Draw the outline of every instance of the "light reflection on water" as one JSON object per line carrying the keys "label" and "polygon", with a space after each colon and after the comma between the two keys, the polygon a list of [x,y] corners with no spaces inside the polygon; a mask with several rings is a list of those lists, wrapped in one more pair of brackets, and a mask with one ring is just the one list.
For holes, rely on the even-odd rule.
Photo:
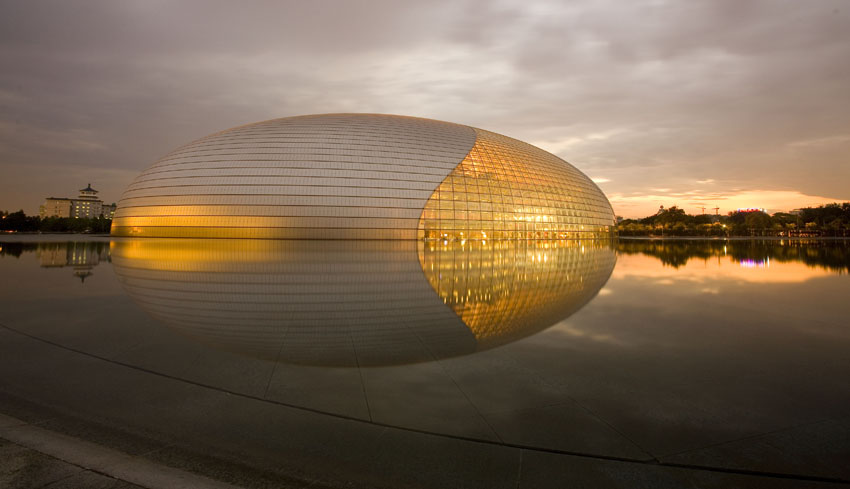
{"label": "light reflection on water", "polygon": [[764,260],[759,260],[745,259],[739,261],[740,265],[745,268],[765,268],[770,266],[770,262],[769,257]]}
{"label": "light reflection on water", "polygon": [[681,281],[695,280],[731,283],[784,283],[803,282],[811,279],[833,275],[846,275],[850,269],[850,245],[843,241],[788,242],[784,241],[677,241],[621,240],[618,246],[620,264],[614,273],[615,277],[632,276],[654,277],[659,280],[666,279]]}
{"label": "light reflection on water", "polygon": [[770,240],[735,240],[731,241],[709,240],[677,240],[673,241],[655,240],[621,240],[618,245],[619,255],[642,255],[658,259],[663,266],[678,269],[691,262],[716,263],[718,268],[727,263],[736,263],[746,268],[775,266],[780,265],[802,266],[840,274],[850,273],[850,240],[821,240],[802,241]]}
{"label": "light reflection on water", "polygon": [[[847,324],[850,283],[850,244],[841,241],[795,242],[757,241],[621,241],[612,248],[597,242],[403,242],[229,241],[130,239],[59,243],[0,242],[0,308],[6,337],[21,342],[40,337],[52,345],[45,350],[60,358],[61,346],[73,350],[72,359],[89,354],[174,378],[266,400],[369,421],[456,436],[577,452],[638,459],[720,446],[737,462],[762,449],[741,447],[743,455],[734,455],[739,440],[782,445],[782,464],[809,453],[786,440],[769,437],[784,430],[806,429],[813,421],[843,419],[850,408],[850,329]],[[32,398],[58,403],[51,390],[29,382],[14,386],[15,371],[9,366],[5,389],[14,387]],[[847,448],[845,432],[831,428],[824,452],[828,456]],[[70,370],[71,385],[85,385],[93,375],[87,369],[83,379]],[[123,408],[109,414],[128,422]],[[835,476],[833,463],[823,474]]]}
{"label": "light reflection on water", "polygon": [[[340,366],[405,364],[467,354],[511,343],[564,321],[599,293],[610,295],[619,281],[640,280],[678,297],[686,293],[718,296],[747,284],[798,283],[821,277],[846,274],[850,268],[850,247],[845,241],[694,241],[622,240],[617,244],[606,240],[498,241],[280,241],[272,240],[124,239],[80,242],[0,242],[0,257],[33,253],[42,268],[70,269],[81,284],[91,281],[101,263],[111,263],[123,290],[142,310],[178,332],[215,347],[268,360],[309,365]],[[9,293],[28,294],[26,286]],[[613,283],[602,289],[612,275]]]}
{"label": "light reflection on water", "polygon": [[537,332],[569,316],[592,298],[608,279],[616,259],[610,241],[503,241],[450,243],[405,241],[302,241],[181,239],[115,241],[110,245],[114,270],[127,293],[142,309],[177,331],[225,349],[279,362],[328,366],[369,366],[419,362],[476,352],[511,342]]}

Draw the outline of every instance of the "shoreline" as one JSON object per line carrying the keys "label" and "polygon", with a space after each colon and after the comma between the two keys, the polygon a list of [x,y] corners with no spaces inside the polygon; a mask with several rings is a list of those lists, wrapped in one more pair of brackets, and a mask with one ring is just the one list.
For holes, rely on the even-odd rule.
{"label": "shoreline", "polygon": [[728,237],[694,236],[617,236],[619,240],[659,241],[733,241],[752,241],[756,240],[765,241],[781,241],[785,240],[792,241],[850,241],[850,237],[787,237],[765,236],[730,236]]}
{"label": "shoreline", "polygon": [[[765,236],[730,236],[726,237],[710,236],[618,236],[613,239],[628,241],[756,241],[850,241],[850,237],[787,237]],[[25,233],[0,233],[0,241],[13,242],[38,241],[87,241],[120,240],[127,239],[127,237],[114,237],[107,233],[46,233],[29,232]]]}
{"label": "shoreline", "polygon": [[107,233],[13,233],[0,233],[0,241],[7,242],[46,242],[51,241],[55,242],[70,241],[97,241],[108,240],[112,237]]}

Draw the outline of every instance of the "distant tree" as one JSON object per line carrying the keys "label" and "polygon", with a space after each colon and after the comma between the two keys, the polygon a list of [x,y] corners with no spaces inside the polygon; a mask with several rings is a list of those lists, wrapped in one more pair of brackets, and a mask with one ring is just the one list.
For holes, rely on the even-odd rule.
{"label": "distant tree", "polygon": [[846,217],[850,219],[850,203],[846,203],[840,204],[836,203],[832,203],[816,207],[802,208],[800,216],[802,221],[807,223],[814,222],[818,228],[825,228],[827,224],[838,218]]}
{"label": "distant tree", "polygon": [[712,223],[712,219],[710,215],[704,214],[700,214],[702,215],[691,216],[693,223],[699,225],[707,224],[711,224]]}
{"label": "distant tree", "polygon": [[18,211],[5,215],[4,218],[0,219],[0,225],[4,231],[20,231],[25,232],[38,231],[39,217],[30,217],[26,216],[22,209]]}
{"label": "distant tree", "polygon": [[835,236],[843,235],[842,231],[847,228],[847,224],[843,217],[839,217],[827,223],[826,228],[828,230]]}
{"label": "distant tree", "polygon": [[772,215],[772,220],[775,226],[777,225],[781,227],[786,229],[792,227],[796,227],[798,216],[790,213],[777,212]]}
{"label": "distant tree", "polygon": [[672,224],[679,222],[686,222],[688,217],[684,210],[679,208],[676,206],[672,206],[672,207],[662,210],[659,214],[655,216],[655,223],[663,225]]}
{"label": "distant tree", "polygon": [[756,229],[761,230],[766,229],[771,227],[772,223],[770,216],[763,212],[757,211],[755,212],[748,212],[745,218],[745,222],[746,226],[750,229]]}
{"label": "distant tree", "polygon": [[27,232],[51,232],[98,233],[109,233],[112,221],[102,216],[95,218],[62,218],[53,216],[42,218],[35,216],[27,216],[20,210],[11,214],[3,212],[0,216],[0,231]]}
{"label": "distant tree", "polygon": [[616,226],[621,236],[666,235],[689,236],[726,236],[777,235],[801,228],[811,231],[820,231],[835,235],[843,235],[850,231],[850,202],[839,204],[829,204],[818,207],[805,208],[794,214],[778,212],[771,216],[763,212],[730,212],[727,216],[689,215],[674,205],[653,215],[638,219],[625,219]]}
{"label": "distant tree", "polygon": [[672,234],[678,236],[685,236],[690,234],[689,229],[684,222],[679,221],[672,225],[671,230]]}
{"label": "distant tree", "polygon": [[650,227],[634,220],[623,220],[618,227],[618,231],[621,235],[626,236],[643,236],[648,235],[650,231]]}

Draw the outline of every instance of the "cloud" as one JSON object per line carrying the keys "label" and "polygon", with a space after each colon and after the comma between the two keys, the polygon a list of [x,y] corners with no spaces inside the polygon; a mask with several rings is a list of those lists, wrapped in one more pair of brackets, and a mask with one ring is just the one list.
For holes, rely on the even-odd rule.
{"label": "cloud", "polygon": [[[610,196],[669,193],[689,199],[692,193],[733,189],[793,189],[800,195],[849,199],[850,103],[845,90],[850,84],[850,10],[839,0],[802,3],[788,0],[743,2],[709,0],[692,2],[537,1],[331,2],[271,2],[244,6],[221,1],[174,2],[146,1],[115,2],[103,1],[10,2],[0,17],[0,170],[14,170],[22,181],[43,178],[46,185],[66,184],[68,176],[45,168],[89,169],[92,181],[104,167],[133,174],[177,146],[210,133],[247,122],[306,113],[361,111],[418,115],[473,125],[528,141],[562,157],[590,175],[603,175]],[[35,212],[43,196],[9,178],[0,182],[0,208],[22,207]],[[104,192],[119,194],[127,184],[111,180]]]}
{"label": "cloud", "polygon": [[655,213],[659,206],[670,207],[674,205],[692,214],[701,213],[703,207],[707,213],[714,213],[714,208],[719,206],[718,213],[725,214],[739,208],[763,208],[770,213],[792,210],[796,208],[821,205],[841,201],[837,198],[805,194],[795,190],[749,190],[733,192],[720,191],[706,192],[693,190],[674,194],[639,194],[625,195],[618,193],[608,195],[616,213],[625,217],[644,217]]}

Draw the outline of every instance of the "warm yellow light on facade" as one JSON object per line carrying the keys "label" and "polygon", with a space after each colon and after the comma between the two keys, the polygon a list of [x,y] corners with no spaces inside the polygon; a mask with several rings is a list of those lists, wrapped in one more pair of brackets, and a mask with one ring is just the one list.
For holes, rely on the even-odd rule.
{"label": "warm yellow light on facade", "polygon": [[530,239],[575,238],[612,236],[614,217],[610,204],[594,182],[568,163],[534,146],[494,133],[460,125],[424,119],[370,114],[332,114],[279,119],[243,126],[206,137],[173,151],[139,176],[126,190],[113,217],[113,236],[249,238],[364,239]]}

